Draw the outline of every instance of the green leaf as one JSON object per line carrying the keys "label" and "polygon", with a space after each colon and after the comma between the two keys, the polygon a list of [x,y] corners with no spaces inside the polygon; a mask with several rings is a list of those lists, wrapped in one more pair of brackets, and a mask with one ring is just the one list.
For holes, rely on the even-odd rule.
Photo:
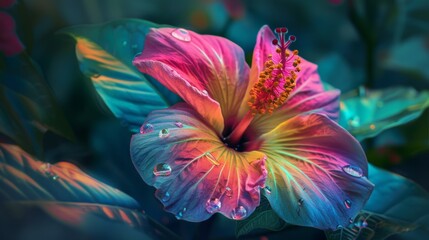
{"label": "green leaf", "polygon": [[99,25],[92,25],[72,27],[61,31],[63,33],[71,35],[76,41],[76,53],[80,66],[80,68],[84,75],[91,79],[96,90],[113,114],[129,126],[130,130],[137,132],[147,115],[153,110],[165,108],[178,101],[178,97],[152,79],[138,71],[132,64],[133,58],[142,51],[146,35],[151,27],[162,27],[147,21],[131,19],[126,19]]}
{"label": "green leaf", "polygon": [[6,135],[28,151],[41,157],[42,147],[42,141],[43,133],[49,130],[73,141],[74,135],[63,113],[58,106],[56,101],[50,88],[45,81],[42,75],[33,61],[24,53],[14,56],[5,58],[5,69],[0,69],[0,89],[1,95],[0,100],[0,104],[2,108],[0,115],[0,122],[7,124],[0,126],[0,132]]}
{"label": "green leaf", "polygon": [[65,162],[54,164],[44,163],[36,160],[17,146],[13,145],[0,143],[0,202],[0,206],[5,208],[14,207],[19,208],[36,207],[41,209],[56,220],[81,230],[90,230],[94,225],[94,221],[102,221],[106,225],[119,224],[127,227],[123,229],[137,229],[154,239],[160,238],[164,239],[177,238],[172,234],[138,210],[140,206],[133,198],[118,190],[94,179],[84,173],[73,164]]}
{"label": "green leaf", "polygon": [[241,221],[237,221],[236,230],[236,236],[237,238],[241,236],[245,235],[257,229],[265,229],[273,231],[279,231],[286,227],[287,223],[282,220],[272,209],[268,201],[265,197],[261,196],[261,203],[249,217]]}
{"label": "green leaf", "polygon": [[350,95],[343,95],[340,104],[341,109],[339,123],[360,141],[366,138],[374,137],[381,132],[387,129],[410,122],[420,116],[425,109],[429,106],[429,92],[426,91],[418,92],[412,88],[400,87],[394,87],[381,90],[366,90],[362,88],[359,95],[352,94]]}
{"label": "green leaf", "polygon": [[413,182],[403,177],[375,167],[369,164],[369,179],[375,184],[375,188],[363,211],[358,215],[350,225],[335,231],[327,231],[326,234],[329,240],[347,240],[358,239],[375,240],[384,239],[393,234],[415,230],[420,230],[416,233],[420,234],[421,239],[429,235],[429,194],[419,186]]}

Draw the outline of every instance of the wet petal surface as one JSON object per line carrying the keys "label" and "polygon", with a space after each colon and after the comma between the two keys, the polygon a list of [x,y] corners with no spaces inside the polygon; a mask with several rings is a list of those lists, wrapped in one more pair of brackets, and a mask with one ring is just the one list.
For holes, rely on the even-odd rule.
{"label": "wet petal surface", "polygon": [[261,149],[267,156],[267,166],[268,174],[266,184],[272,190],[266,195],[274,210],[288,223],[325,229],[335,229],[339,225],[343,226],[360,211],[371,193],[373,186],[366,177],[368,174],[366,157],[358,142],[346,131],[324,115],[312,114],[308,115],[299,115],[284,122],[270,132],[262,136],[265,141]]}
{"label": "wet petal surface", "polygon": [[[176,105],[169,109],[156,111],[149,115],[146,124],[150,123],[155,130],[148,133],[134,135],[131,142],[131,156],[135,166],[145,182],[157,188],[155,195],[162,203],[167,211],[175,214],[176,218],[191,221],[201,221],[206,219],[218,211],[230,219],[242,219],[250,215],[259,204],[260,198],[260,186],[264,185],[267,172],[265,168],[265,155],[259,151],[245,152],[237,152],[230,148],[226,147],[212,129],[207,126],[199,117],[197,112],[185,103]],[[162,137],[159,133],[164,131],[168,130],[168,136]]]}

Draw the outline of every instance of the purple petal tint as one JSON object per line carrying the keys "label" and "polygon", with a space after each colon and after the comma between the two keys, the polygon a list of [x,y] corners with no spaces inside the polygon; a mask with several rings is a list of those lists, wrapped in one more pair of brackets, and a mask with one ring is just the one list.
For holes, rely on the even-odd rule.
{"label": "purple petal tint", "polygon": [[238,220],[249,216],[260,203],[260,186],[264,185],[267,172],[265,168],[265,155],[259,151],[243,152],[237,152],[225,146],[219,139],[214,131],[200,119],[199,115],[190,105],[183,103],[167,109],[155,111],[148,116],[147,121],[143,127],[151,123],[152,130],[146,133],[134,135],[131,141],[131,156],[135,166],[145,182],[157,188],[156,195],[168,211],[174,214],[179,219],[184,219],[190,221],[201,221],[206,219],[218,211],[229,218]]}

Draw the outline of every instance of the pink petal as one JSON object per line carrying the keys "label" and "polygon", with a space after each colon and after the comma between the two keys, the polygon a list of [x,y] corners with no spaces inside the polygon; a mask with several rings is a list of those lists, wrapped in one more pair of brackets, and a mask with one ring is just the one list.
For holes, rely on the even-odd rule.
{"label": "pink petal", "polygon": [[[255,134],[259,135],[270,131],[282,122],[298,114],[307,113],[319,113],[324,114],[336,121],[339,114],[339,96],[340,92],[336,90],[325,92],[321,81],[317,71],[317,65],[307,61],[301,57],[301,62],[300,66],[301,70],[298,74],[295,87],[288,99],[279,109],[275,110],[273,114],[257,115],[251,125]],[[267,60],[267,55],[271,54],[275,55],[275,47],[272,43],[272,40],[275,39],[275,35],[268,26],[263,26],[259,32],[254,52],[251,73],[251,81],[250,85],[253,86],[257,80],[259,73],[263,70],[265,61]],[[246,111],[249,108],[245,107]]]}
{"label": "pink petal", "polygon": [[224,126],[224,118],[227,125],[233,125],[240,105],[243,100],[248,83],[249,67],[245,61],[242,49],[228,40],[220,37],[205,35],[200,35],[188,30],[169,28],[161,28],[159,29],[152,29],[145,39],[145,47],[142,53],[134,59],[133,63],[141,71],[154,77],[165,86],[180,96],[190,105],[220,133]]}
{"label": "pink petal", "polygon": [[373,189],[373,185],[367,179],[368,172],[365,154],[358,142],[348,132],[324,115],[314,114],[296,116],[284,122],[268,133],[262,136],[264,142],[261,149],[267,156],[267,168],[269,173],[265,184],[271,189],[271,194],[265,194],[274,210],[288,223],[325,229],[335,229],[339,226],[347,226],[350,222],[363,207]]}
{"label": "pink petal", "polygon": [[[239,219],[250,215],[259,204],[260,198],[259,186],[264,185],[267,172],[265,168],[265,155],[258,151],[246,152],[237,152],[225,146],[219,139],[216,133],[201,120],[197,112],[187,104],[183,103],[164,110],[154,111],[148,116],[147,121],[143,126],[146,133],[134,135],[131,141],[131,156],[135,166],[145,182],[157,188],[156,195],[168,211],[174,214],[179,218],[190,221],[201,221],[207,219],[215,212],[219,212],[229,218]],[[162,129],[168,129],[168,135],[162,135]],[[158,170],[164,169],[164,173],[153,169],[158,166]],[[151,124],[151,128],[147,128],[147,124]]]}
{"label": "pink petal", "polygon": [[290,97],[279,109],[275,110],[273,114],[259,115],[256,116],[251,125],[256,135],[259,135],[270,131],[282,122],[299,114],[308,113],[318,113],[323,114],[336,121],[338,119],[339,111],[339,99],[340,91],[336,90],[326,91],[318,91],[319,84],[321,85],[319,74],[313,72],[306,81],[301,81],[300,85],[293,91]]}

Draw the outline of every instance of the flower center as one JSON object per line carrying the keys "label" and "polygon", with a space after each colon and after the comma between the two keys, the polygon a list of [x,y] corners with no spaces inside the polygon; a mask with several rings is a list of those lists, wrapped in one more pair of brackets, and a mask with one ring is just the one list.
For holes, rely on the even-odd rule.
{"label": "flower center", "polygon": [[260,72],[257,83],[250,89],[250,99],[248,103],[250,110],[236,126],[230,135],[226,138],[230,144],[237,144],[240,140],[256,114],[262,114],[271,113],[285,102],[296,85],[297,72],[301,71],[299,66],[301,59],[297,56],[299,51],[295,50],[291,51],[287,48],[297,39],[294,35],[290,35],[286,41],[287,28],[276,28],[275,31],[277,35],[277,38],[272,40],[272,44],[276,46],[275,51],[271,54],[268,55],[264,65],[264,69]]}
{"label": "flower center", "polygon": [[293,34],[289,36],[288,40],[286,40],[285,36],[287,32],[287,28],[278,28],[274,31],[278,34],[278,39],[274,39],[272,42],[276,47],[275,53],[269,55],[264,65],[265,68],[259,74],[258,82],[254,85],[250,91],[250,100],[248,104],[253,115],[258,113],[261,114],[271,113],[285,102],[291,92],[294,88],[296,83],[297,74],[300,70],[299,65],[301,61],[299,57],[294,57],[298,54],[298,50],[291,51],[287,48],[297,39]]}

